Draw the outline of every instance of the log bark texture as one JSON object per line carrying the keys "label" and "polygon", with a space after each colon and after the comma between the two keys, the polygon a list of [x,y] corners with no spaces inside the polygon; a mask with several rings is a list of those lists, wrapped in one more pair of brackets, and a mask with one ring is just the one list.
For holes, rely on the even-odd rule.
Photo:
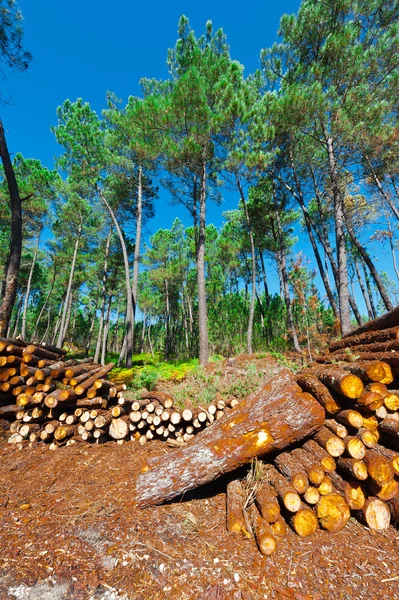
{"label": "log bark texture", "polygon": [[246,401],[241,403],[227,415],[197,436],[183,449],[177,449],[167,462],[164,456],[156,458],[143,468],[137,482],[138,506],[143,507],[154,505],[171,499],[199,486],[214,480],[222,474],[229,472],[248,462],[254,457],[265,455],[276,450],[281,450],[317,431],[323,424],[325,414],[323,409],[313,397],[301,390],[288,370],[284,370],[264,385],[259,392]]}

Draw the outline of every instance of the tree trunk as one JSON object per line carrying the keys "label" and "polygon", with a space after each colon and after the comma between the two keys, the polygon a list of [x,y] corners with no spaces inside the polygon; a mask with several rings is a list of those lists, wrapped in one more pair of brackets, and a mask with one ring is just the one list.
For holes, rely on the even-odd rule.
{"label": "tree trunk", "polygon": [[395,204],[394,204],[389,196],[385,191],[377,175],[376,171],[375,171],[369,158],[366,154],[365,157],[368,165],[370,169],[371,175],[376,185],[378,190],[398,221],[399,219],[399,211]]}
{"label": "tree trunk", "polygon": [[21,200],[6,141],[2,122],[0,119],[0,153],[8,188],[10,198],[11,218],[11,235],[9,251],[4,272],[4,278],[2,288],[2,300],[0,306],[0,336],[5,336],[8,328],[16,296],[21,258],[22,250],[22,213]]}
{"label": "tree trunk", "polygon": [[256,293],[256,266],[255,247],[249,214],[244,192],[238,175],[236,173],[236,181],[244,211],[245,218],[247,226],[250,244],[251,252],[251,299],[247,332],[247,352],[250,356],[253,352],[252,347],[253,327]]}
{"label": "tree trunk", "polygon": [[51,285],[48,293],[41,309],[36,321],[32,339],[35,340],[37,335],[37,331],[44,311],[51,296],[54,287],[56,276],[56,269],[55,262],[53,263],[54,267],[54,270]]}
{"label": "tree trunk", "polygon": [[23,294],[21,294],[17,307],[15,316],[13,332],[12,337],[15,339],[17,337],[18,333],[19,322],[23,298]]}
{"label": "tree trunk", "polygon": [[349,218],[346,218],[346,224],[347,230],[352,241],[361,256],[368,267],[373,278],[380,293],[382,299],[385,306],[388,311],[393,309],[393,306],[389,298],[388,294],[375,266],[368,253],[360,242],[355,233],[351,222]]}
{"label": "tree trunk", "polygon": [[69,326],[70,321],[72,312],[73,298],[73,292],[72,289],[69,295],[69,299],[67,311],[65,321],[63,333],[62,335],[63,341],[65,340]]}
{"label": "tree trunk", "polygon": [[110,243],[112,233],[112,229],[110,229],[107,239],[105,251],[103,270],[102,285],[102,301],[101,308],[98,334],[95,353],[94,358],[94,362],[98,362],[100,354],[101,343],[103,331],[104,321],[104,316],[106,300],[106,286],[108,275],[108,263]]}
{"label": "tree trunk", "polygon": [[139,476],[136,489],[139,507],[149,506],[169,500],[201,485],[211,482],[222,474],[230,472],[257,456],[263,456],[275,450],[281,450],[317,431],[323,424],[325,415],[324,411],[318,402],[307,393],[303,393],[288,370],[283,370],[244,402],[240,403],[234,410],[198,435],[184,448],[174,450],[166,460],[164,455],[150,460]]}
{"label": "tree trunk", "polygon": [[126,368],[132,368],[132,360],[134,337],[134,315],[132,297],[132,291],[130,281],[130,273],[128,257],[126,246],[120,226],[112,209],[101,190],[98,187],[97,190],[109,213],[117,231],[120,242],[123,255],[125,273],[126,295],[126,332],[125,336],[126,340]]}
{"label": "tree trunk", "polygon": [[65,302],[65,299],[61,301],[59,310],[56,322],[54,328],[51,344],[54,345],[55,343],[60,325],[61,319],[61,315],[62,315]]}
{"label": "tree trunk", "polygon": [[347,272],[347,259],[345,245],[344,222],[344,200],[340,185],[334,152],[333,140],[331,136],[326,136],[326,141],[328,154],[330,178],[333,193],[336,241],[336,249],[338,260],[338,290],[341,330],[343,335],[347,333],[351,330],[349,302],[348,275]]}
{"label": "tree trunk", "polygon": [[68,284],[61,321],[60,330],[57,342],[58,347],[62,348],[66,331],[68,324],[66,323],[67,319],[67,316],[70,304],[70,300],[75,270],[76,260],[81,236],[83,225],[82,220],[79,224],[78,232],[75,243]]}
{"label": "tree trunk", "polygon": [[22,322],[21,335],[24,340],[26,336],[26,324],[29,299],[32,281],[34,269],[36,261],[38,250],[40,235],[40,231],[37,238],[36,248],[35,248],[31,266],[29,273],[25,298],[23,311]]}
{"label": "tree trunk", "polygon": [[85,353],[86,358],[89,354],[92,335],[96,318],[96,314],[98,303],[98,298],[97,298],[95,307],[94,308],[92,315],[89,331],[87,338],[85,352]]}
{"label": "tree trunk", "polygon": [[206,213],[206,165],[204,161],[202,166],[200,200],[200,204],[199,227],[197,249],[197,275],[198,297],[198,311],[199,333],[199,363],[204,366],[208,363],[209,357],[208,327],[207,322],[207,308],[206,297],[205,274],[205,235]]}
{"label": "tree trunk", "polygon": [[134,318],[135,320],[137,302],[138,280],[139,270],[140,248],[141,244],[142,222],[143,203],[142,196],[142,166],[139,164],[138,175],[138,193],[137,198],[136,221],[136,234],[134,254],[133,274],[132,283],[132,295]]}
{"label": "tree trunk", "polygon": [[[339,278],[338,267],[335,261],[328,236],[328,231],[323,217],[320,197],[316,185],[314,182],[316,200],[320,219],[322,227],[322,233],[314,227],[314,230],[322,246],[331,266],[336,288],[339,289]],[[362,319],[354,298],[349,294],[349,303],[359,326],[362,324]],[[312,177],[315,182],[315,178],[312,171]]]}
{"label": "tree trunk", "polygon": [[332,309],[335,317],[339,319],[339,310],[334,297],[326,274],[323,265],[313,232],[311,219],[303,198],[302,190],[296,169],[294,160],[293,158],[292,149],[290,149],[290,159],[296,187],[297,191],[296,193],[286,183],[285,185],[293,195],[300,206],[304,217],[305,224],[312,247],[324,286]]}
{"label": "tree trunk", "polygon": [[107,310],[104,327],[103,332],[102,350],[101,355],[101,364],[103,365],[105,364],[107,347],[108,336],[110,319],[110,315],[113,296],[113,295],[112,291],[109,297],[109,298]]}
{"label": "tree trunk", "polygon": [[275,212],[276,218],[278,243],[279,245],[279,250],[277,254],[278,262],[280,263],[281,283],[285,303],[287,312],[287,322],[289,333],[291,336],[294,348],[296,352],[300,353],[301,351],[293,318],[291,301],[288,284],[288,278],[286,262],[286,256],[285,252],[283,234],[281,225],[279,209],[274,191],[273,193],[274,197]]}
{"label": "tree trunk", "polygon": [[365,302],[368,314],[368,316],[370,320],[374,318],[375,318],[375,316],[372,311],[369,297],[364,285],[361,275],[358,263],[355,258],[353,262],[355,267],[356,273],[358,278],[358,282]]}

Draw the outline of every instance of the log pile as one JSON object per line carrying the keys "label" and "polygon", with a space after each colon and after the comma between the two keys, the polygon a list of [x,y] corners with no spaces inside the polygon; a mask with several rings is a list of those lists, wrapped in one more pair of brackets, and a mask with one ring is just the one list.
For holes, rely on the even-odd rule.
{"label": "log pile", "polygon": [[[352,515],[373,531],[382,531],[399,523],[399,308],[375,322],[330,345],[329,352],[299,372],[285,386],[280,383],[288,374],[278,375],[259,391],[248,398],[246,413],[241,405],[217,426],[218,430],[201,436],[171,457],[171,467],[162,459],[154,459],[145,467],[137,482],[138,503],[142,508],[168,500],[215,478],[212,468],[219,474],[231,471],[251,457],[244,450],[245,432],[259,432],[259,421],[270,423],[279,403],[287,409],[286,400],[298,384],[312,411],[314,398],[324,408],[323,423],[313,433],[308,422],[308,432],[292,447],[292,441],[283,432],[291,418],[282,410],[278,418],[280,439],[284,438],[284,444],[275,444],[270,440],[267,448],[260,448],[257,455],[260,459],[271,450],[276,455],[267,462],[256,460],[256,478],[250,469],[250,481],[230,477],[226,492],[227,531],[246,535],[251,531],[263,555],[273,554],[290,526],[301,538],[311,535],[320,527],[331,532],[340,531]],[[245,425],[239,433],[228,434],[229,423],[233,420]],[[212,448],[221,448],[223,439],[226,450],[222,458]],[[295,404],[300,420],[301,404],[297,398]],[[257,400],[263,406],[261,418]],[[231,443],[235,449],[232,461]],[[272,440],[274,434],[268,426]]]}
{"label": "log pile", "polygon": [[66,352],[56,347],[28,344],[22,341],[0,338],[0,419],[8,421],[6,426],[9,431],[9,442],[19,446],[40,441],[49,443],[51,449],[81,441],[97,443],[114,440],[120,443],[129,440],[136,440],[142,445],[153,439],[166,440],[170,445],[181,446],[190,440],[194,435],[222,417],[239,402],[233,398],[228,401],[220,399],[206,407],[187,408],[181,409],[175,406],[173,397],[165,392],[146,392],[137,400],[128,400],[125,396],[126,385],[116,386],[106,379],[106,375],[113,369],[113,364],[102,366],[94,363],[92,359],[75,360],[66,358]]}
{"label": "log pile", "polygon": [[[399,522],[399,308],[330,344],[329,351],[294,375],[285,369],[242,402],[218,400],[209,406],[179,409],[174,404],[173,397],[164,392],[144,392],[138,400],[127,401],[124,390],[104,379],[113,365],[102,367],[91,360],[68,360],[61,349],[28,345],[20,340],[0,340],[0,418],[9,420],[10,440],[20,445],[37,441],[49,442],[52,448],[78,441],[137,440],[142,445],[153,439],[165,440],[177,449],[165,456],[148,458],[137,481],[137,497],[140,507],[148,507],[180,496],[229,472],[226,497],[227,530],[236,534],[252,532],[262,554],[272,555],[290,527],[301,537],[311,536],[319,527],[331,532],[342,530],[351,515],[374,531],[382,531]],[[247,477],[237,476],[237,469],[246,464],[253,464]]]}

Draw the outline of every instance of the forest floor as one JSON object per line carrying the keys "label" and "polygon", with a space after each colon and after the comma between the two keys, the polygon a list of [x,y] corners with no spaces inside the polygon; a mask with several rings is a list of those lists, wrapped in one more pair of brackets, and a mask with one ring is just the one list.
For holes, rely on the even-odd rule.
{"label": "forest floor", "polygon": [[[137,509],[135,498],[135,485],[138,474],[148,455],[166,455],[174,450],[157,441],[141,446],[133,441],[120,446],[112,442],[101,445],[75,445],[51,451],[43,444],[19,450],[8,444],[5,435],[0,439],[0,549],[0,600],[162,600],[202,600],[211,599],[240,600],[276,599],[284,600],[365,599],[399,599],[399,531],[393,527],[377,536],[353,519],[337,534],[320,531],[304,540],[290,531],[271,557],[261,556],[254,541],[227,533],[225,523],[225,483],[222,479],[185,497],[182,501],[144,510]],[[247,360],[243,357],[224,362],[221,380],[245,378]],[[261,359],[256,369],[269,377],[280,368],[273,360]]]}

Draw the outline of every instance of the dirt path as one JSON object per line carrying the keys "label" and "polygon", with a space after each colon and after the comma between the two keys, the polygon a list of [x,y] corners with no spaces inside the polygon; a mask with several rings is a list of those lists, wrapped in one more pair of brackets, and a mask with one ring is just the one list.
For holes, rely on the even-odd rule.
{"label": "dirt path", "polygon": [[135,481],[145,455],[174,452],[158,441],[141,448],[137,443],[73,446],[51,451],[44,445],[18,451],[2,440],[0,444],[1,471],[0,476],[0,599],[46,600],[83,599],[146,600],[164,599],[183,600],[206,599],[208,586],[217,585],[221,588],[219,598],[230,600],[256,600],[265,598],[320,599],[399,599],[399,531],[395,528],[376,536],[352,519],[341,533],[332,535],[322,531],[303,541],[291,532],[272,557],[266,558],[259,554],[253,541],[228,535],[225,526],[225,499],[223,482],[183,502],[141,511],[135,507]]}

